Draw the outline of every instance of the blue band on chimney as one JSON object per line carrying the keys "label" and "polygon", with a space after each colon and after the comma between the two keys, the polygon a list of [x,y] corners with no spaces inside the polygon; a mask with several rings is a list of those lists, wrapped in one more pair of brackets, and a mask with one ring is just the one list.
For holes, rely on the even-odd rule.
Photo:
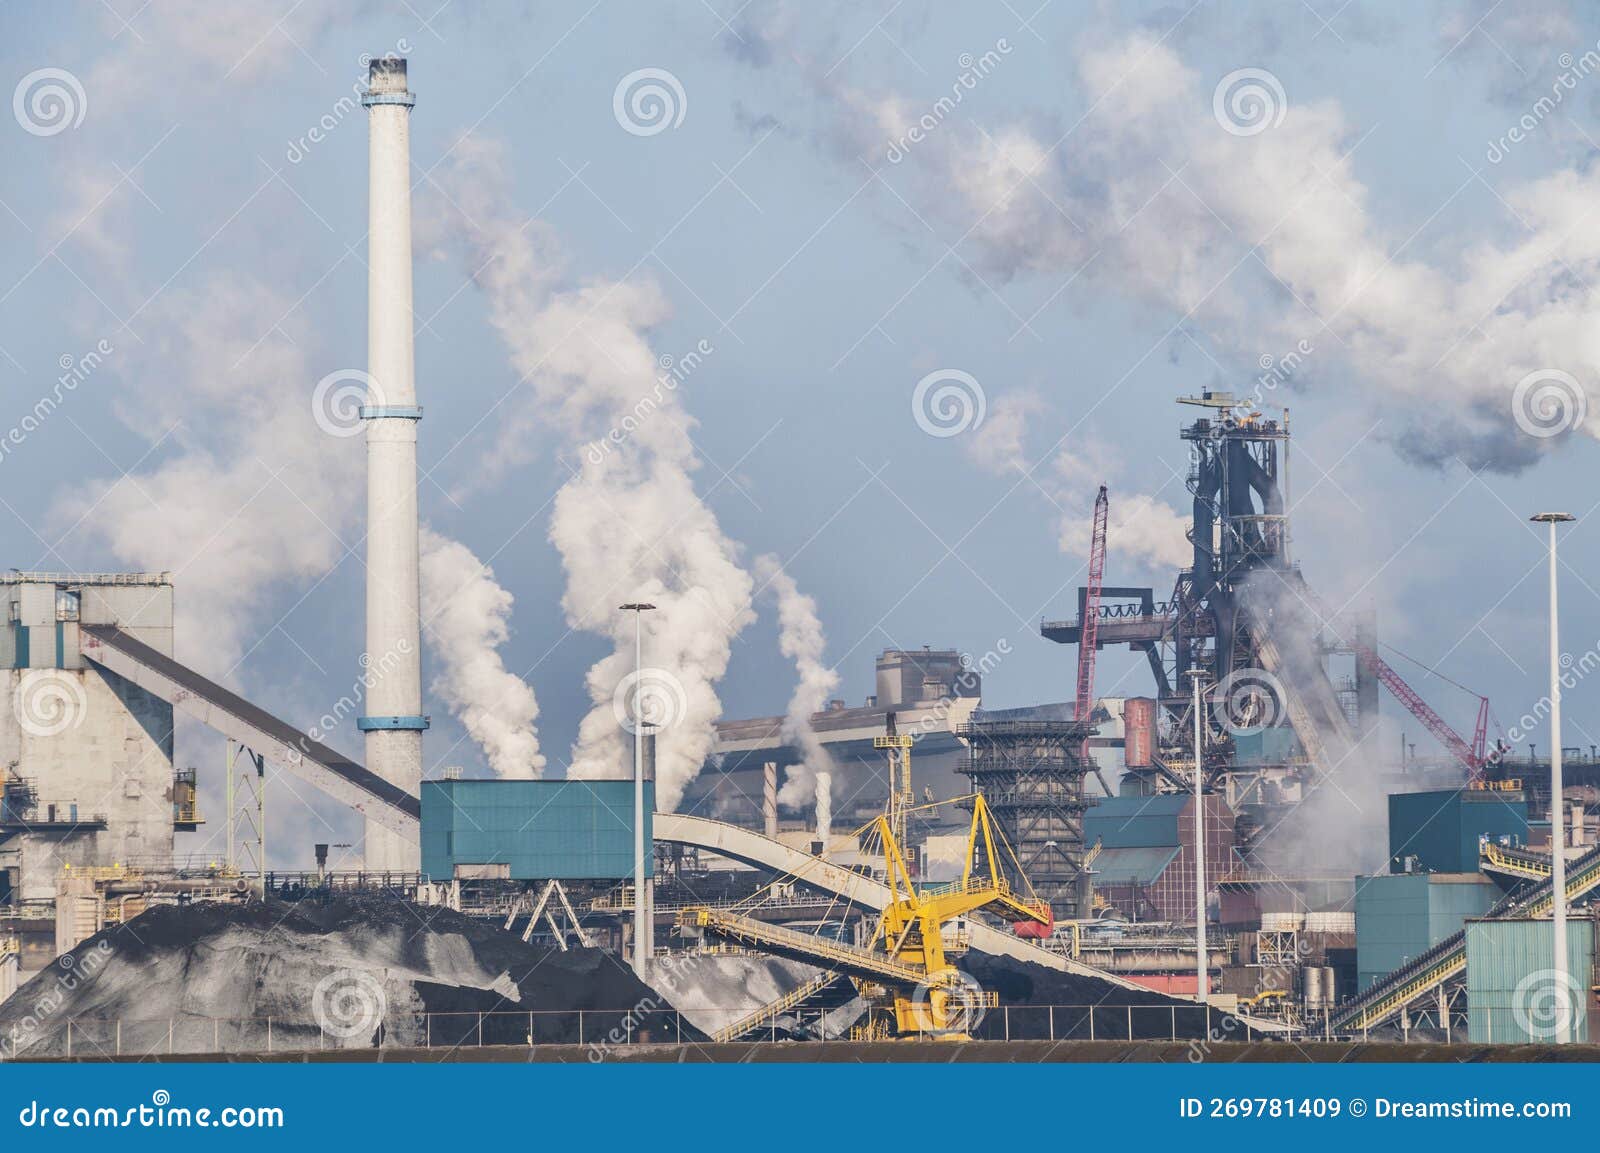
{"label": "blue band on chimney", "polygon": [[364,107],[369,107],[375,105],[400,105],[408,107],[415,106],[415,95],[408,92],[394,92],[378,93],[368,92],[362,96],[361,102]]}
{"label": "blue band on chimney", "polygon": [[418,420],[422,419],[423,410],[421,406],[360,406],[359,418],[365,420],[391,418]]}
{"label": "blue band on chimney", "polygon": [[357,726],[360,731],[406,730],[421,731],[430,728],[430,719],[426,716],[413,715],[409,716],[365,716],[357,718]]}

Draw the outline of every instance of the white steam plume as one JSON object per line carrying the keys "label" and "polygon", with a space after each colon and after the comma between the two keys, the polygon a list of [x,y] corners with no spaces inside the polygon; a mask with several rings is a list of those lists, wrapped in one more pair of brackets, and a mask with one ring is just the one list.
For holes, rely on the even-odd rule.
{"label": "white steam plume", "polygon": [[832,773],[828,771],[820,771],[816,774],[815,785],[816,802],[815,807],[816,839],[822,842],[824,856],[827,851],[827,843],[831,835],[832,809]]}
{"label": "white steam plume", "polygon": [[443,537],[426,526],[421,529],[421,619],[437,671],[430,686],[482,749],[495,776],[506,778],[541,777],[547,761],[540,751],[536,723],[539,710],[533,689],[523,679],[506,669],[497,649],[508,640],[513,596],[496,582],[494,573],[464,545]]}
{"label": "white steam plume", "polygon": [[812,726],[812,715],[822,711],[839,684],[839,674],[824,662],[825,637],[814,598],[800,592],[796,583],[775,556],[764,555],[756,559],[755,574],[777,599],[781,652],[794,661],[798,679],[784,719],[782,731],[785,740],[800,748],[802,762],[789,766],[779,797],[780,803],[794,807],[815,794],[820,826],[824,809],[824,777],[831,773],[834,761]]}
{"label": "white steam plume", "polygon": [[[365,460],[360,438],[331,435],[318,425],[312,406],[313,388],[326,369],[313,368],[306,351],[316,343],[289,299],[240,273],[214,279],[194,293],[169,292],[145,313],[146,345],[119,345],[100,372],[117,374],[124,386],[117,414],[153,446],[149,461],[117,481],[88,481],[59,500],[55,520],[102,541],[121,563],[146,570],[172,570],[177,591],[177,656],[213,676],[229,678],[250,639],[271,626],[269,591],[281,582],[313,582],[339,563],[359,524]],[[263,336],[264,318],[283,317],[277,328]]]}
{"label": "white steam plume", "polygon": [[[1098,282],[1202,330],[1240,370],[1236,392],[1307,387],[1319,379],[1349,380],[1390,417],[1387,435],[1404,457],[1435,466],[1458,458],[1470,466],[1514,471],[1576,432],[1600,437],[1600,235],[1587,221],[1600,194],[1600,168],[1589,164],[1494,190],[1518,225],[1429,247],[1412,221],[1392,231],[1372,213],[1373,191],[1356,176],[1367,130],[1349,122],[1340,104],[1247,79],[1227,88],[1221,70],[1196,71],[1167,40],[1146,31],[1086,37],[1075,71],[1091,110],[1063,136],[1045,111],[1025,122],[979,125],[954,117],[914,145],[899,165],[883,164],[888,143],[904,139],[925,107],[896,92],[852,87],[826,66],[827,53],[799,43],[797,25],[745,15],[740,35],[771,38],[743,57],[798,63],[823,104],[829,142],[855,169],[864,158],[896,185],[896,196],[962,230],[979,274],[1002,277],[1081,277],[1087,291]],[[1284,358],[1297,350],[1294,380],[1255,376],[1255,366]]]}
{"label": "white steam plume", "polygon": [[[1089,554],[1094,496],[1097,485],[1114,474],[1115,462],[1094,458],[1092,447],[1073,452],[1063,449],[1048,464],[1029,452],[1027,433],[1048,408],[1036,393],[1016,390],[996,397],[983,424],[963,437],[965,451],[981,468],[1001,476],[1029,474],[1028,488],[1036,487],[1061,511],[1057,540],[1063,554],[1084,559]],[[1110,482],[1107,540],[1121,563],[1167,568],[1184,566],[1193,556],[1185,535],[1189,519],[1156,496],[1138,492],[1123,493],[1112,478]],[[1073,437],[1074,443],[1093,445],[1093,437]]]}
{"label": "white steam plume", "polygon": [[[609,636],[615,648],[586,675],[593,706],[581,724],[568,776],[593,778],[627,776],[630,759],[626,704],[633,692],[634,622],[617,604],[642,600],[658,607],[644,616],[647,681],[641,692],[654,702],[657,806],[673,809],[715,746],[714,722],[722,711],[715,687],[727,669],[733,639],[752,618],[752,580],[739,564],[738,551],[694,489],[692,474],[699,466],[677,380],[665,380],[645,334],[668,316],[666,301],[650,280],[565,282],[548,233],[513,210],[498,146],[468,137],[455,148],[450,172],[439,174],[450,192],[449,233],[466,248],[466,262],[488,302],[490,322],[500,334],[523,383],[497,417],[513,439],[531,425],[553,430],[580,463],[555,498],[549,535],[560,553],[567,580],[562,604],[571,627]],[[506,466],[518,463],[510,439],[494,455]]]}

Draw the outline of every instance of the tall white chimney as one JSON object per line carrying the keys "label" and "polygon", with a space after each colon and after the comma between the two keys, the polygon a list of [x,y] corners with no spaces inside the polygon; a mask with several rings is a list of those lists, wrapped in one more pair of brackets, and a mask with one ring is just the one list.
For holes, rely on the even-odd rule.
{"label": "tall white chimney", "polygon": [[[387,56],[370,62],[369,89],[362,102],[369,110],[369,228],[368,405],[362,408],[368,449],[367,612],[366,656],[372,682],[358,726],[365,734],[366,768],[413,795],[420,793],[423,731],[429,722],[421,714],[416,437],[422,410],[417,406],[414,376],[409,140],[409,115],[415,98],[408,92],[406,60]],[[404,838],[368,819],[365,836],[365,860],[368,870],[415,871],[421,866],[419,841]]]}

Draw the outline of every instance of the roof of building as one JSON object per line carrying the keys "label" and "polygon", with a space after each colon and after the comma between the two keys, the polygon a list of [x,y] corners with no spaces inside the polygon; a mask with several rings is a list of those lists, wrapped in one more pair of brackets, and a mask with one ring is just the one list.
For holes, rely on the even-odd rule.
{"label": "roof of building", "polygon": [[1092,864],[1096,886],[1108,886],[1138,884],[1145,885],[1153,884],[1176,858],[1180,850],[1163,846],[1104,848]]}
{"label": "roof of building", "polygon": [[1084,840],[1087,845],[1100,841],[1105,849],[1160,846],[1175,847],[1181,843],[1180,818],[1190,801],[1188,794],[1160,794],[1148,796],[1116,796],[1102,799],[1086,811],[1083,823]]}

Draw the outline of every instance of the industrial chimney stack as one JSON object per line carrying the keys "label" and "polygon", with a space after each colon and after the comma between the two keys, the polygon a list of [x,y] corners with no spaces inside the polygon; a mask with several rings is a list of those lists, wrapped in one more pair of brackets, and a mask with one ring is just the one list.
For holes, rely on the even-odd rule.
{"label": "industrial chimney stack", "polygon": [[[408,92],[406,60],[387,56],[371,61],[368,91],[361,102],[369,109],[369,203],[368,404],[362,409],[368,450],[367,600],[366,658],[373,675],[359,727],[365,734],[365,765],[380,777],[416,796],[421,791],[422,735],[428,721],[421,714],[416,438],[422,409],[417,406],[414,376],[411,218],[410,209],[409,116],[415,98]],[[365,837],[365,861],[367,869],[414,872],[420,868],[420,846],[368,819]]]}

